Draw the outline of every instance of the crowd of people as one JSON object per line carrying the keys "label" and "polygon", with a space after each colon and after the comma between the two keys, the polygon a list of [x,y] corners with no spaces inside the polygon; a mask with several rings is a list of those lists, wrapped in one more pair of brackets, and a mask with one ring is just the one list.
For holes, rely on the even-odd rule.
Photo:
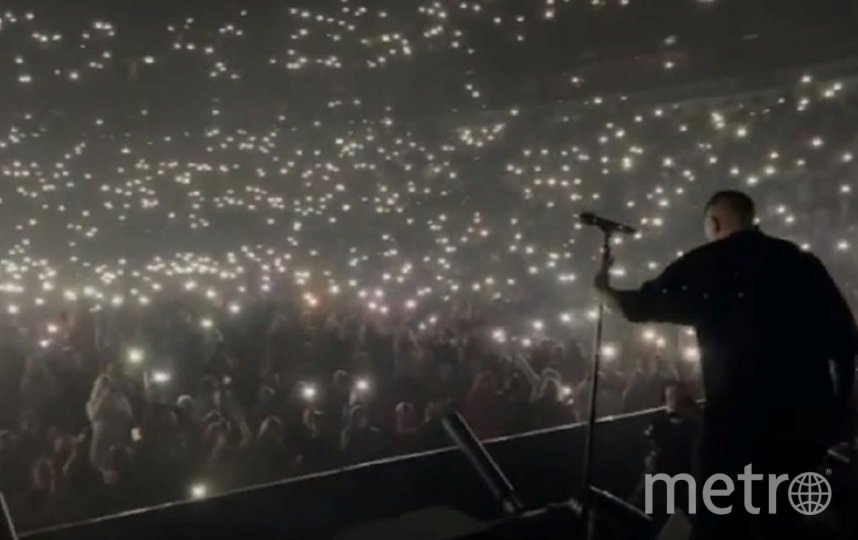
{"label": "crowd of people", "polygon": [[[190,303],[176,302],[153,307],[145,316],[131,309],[105,315],[82,308],[48,322],[57,339],[37,355],[23,348],[26,329],[5,326],[0,384],[0,489],[9,500],[17,523],[26,529],[144,505],[201,496],[234,488],[396,455],[432,449],[449,444],[439,419],[449,410],[459,409],[481,439],[572,423],[587,413],[588,362],[576,341],[543,340],[518,350],[498,343],[478,317],[452,313],[435,331],[416,335],[405,321],[382,320],[367,313],[297,309],[292,305],[261,301],[236,318],[227,313],[211,327],[202,327]],[[683,375],[665,367],[671,365],[656,346],[639,349],[643,362],[612,362],[606,370],[599,397],[600,413],[607,415],[659,406],[664,384]]]}

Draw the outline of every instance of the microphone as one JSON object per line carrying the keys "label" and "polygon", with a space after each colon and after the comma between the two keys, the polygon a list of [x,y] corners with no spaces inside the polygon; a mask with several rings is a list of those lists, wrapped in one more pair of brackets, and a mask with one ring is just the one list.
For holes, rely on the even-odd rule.
{"label": "microphone", "polygon": [[578,215],[580,222],[585,225],[598,227],[603,231],[609,233],[635,234],[637,229],[628,225],[623,224],[601,217],[591,212],[583,212]]}

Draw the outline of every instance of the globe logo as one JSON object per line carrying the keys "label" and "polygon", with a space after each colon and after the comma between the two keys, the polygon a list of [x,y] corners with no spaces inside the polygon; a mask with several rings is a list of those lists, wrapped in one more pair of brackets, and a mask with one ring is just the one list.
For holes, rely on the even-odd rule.
{"label": "globe logo", "polygon": [[788,496],[791,506],[799,513],[806,516],[815,516],[825,511],[831,502],[832,496],[832,489],[827,479],[818,473],[806,472],[795,477],[790,483],[788,489]]}

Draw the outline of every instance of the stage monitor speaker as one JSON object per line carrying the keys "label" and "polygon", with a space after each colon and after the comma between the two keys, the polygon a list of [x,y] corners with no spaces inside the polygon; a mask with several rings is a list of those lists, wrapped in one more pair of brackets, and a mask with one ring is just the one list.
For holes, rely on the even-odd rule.
{"label": "stage monitor speaker", "polygon": [[0,493],[0,540],[17,540],[18,538],[12,518],[5,499],[2,493]]}

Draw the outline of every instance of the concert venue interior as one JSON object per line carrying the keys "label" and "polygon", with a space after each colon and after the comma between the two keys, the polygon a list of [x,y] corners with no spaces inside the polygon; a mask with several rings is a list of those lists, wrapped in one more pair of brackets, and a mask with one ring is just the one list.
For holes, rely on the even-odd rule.
{"label": "concert venue interior", "polygon": [[[327,538],[656,538],[666,523],[671,538],[685,538],[691,524],[647,503],[643,487],[646,472],[692,472],[696,429],[706,404],[698,343],[693,328],[660,323],[632,324],[615,312],[603,313],[594,286],[604,236],[577,216],[589,211],[635,228],[610,236],[612,285],[635,288],[705,241],[703,218],[708,197],[720,190],[741,190],[754,198],[760,230],[791,241],[823,262],[854,312],[858,301],[858,4],[845,0],[55,0],[5,0],[0,7],[0,481],[5,518],[0,539]],[[832,448],[818,470],[832,484],[832,505],[806,522],[817,538],[857,538],[858,483],[851,435]]]}

